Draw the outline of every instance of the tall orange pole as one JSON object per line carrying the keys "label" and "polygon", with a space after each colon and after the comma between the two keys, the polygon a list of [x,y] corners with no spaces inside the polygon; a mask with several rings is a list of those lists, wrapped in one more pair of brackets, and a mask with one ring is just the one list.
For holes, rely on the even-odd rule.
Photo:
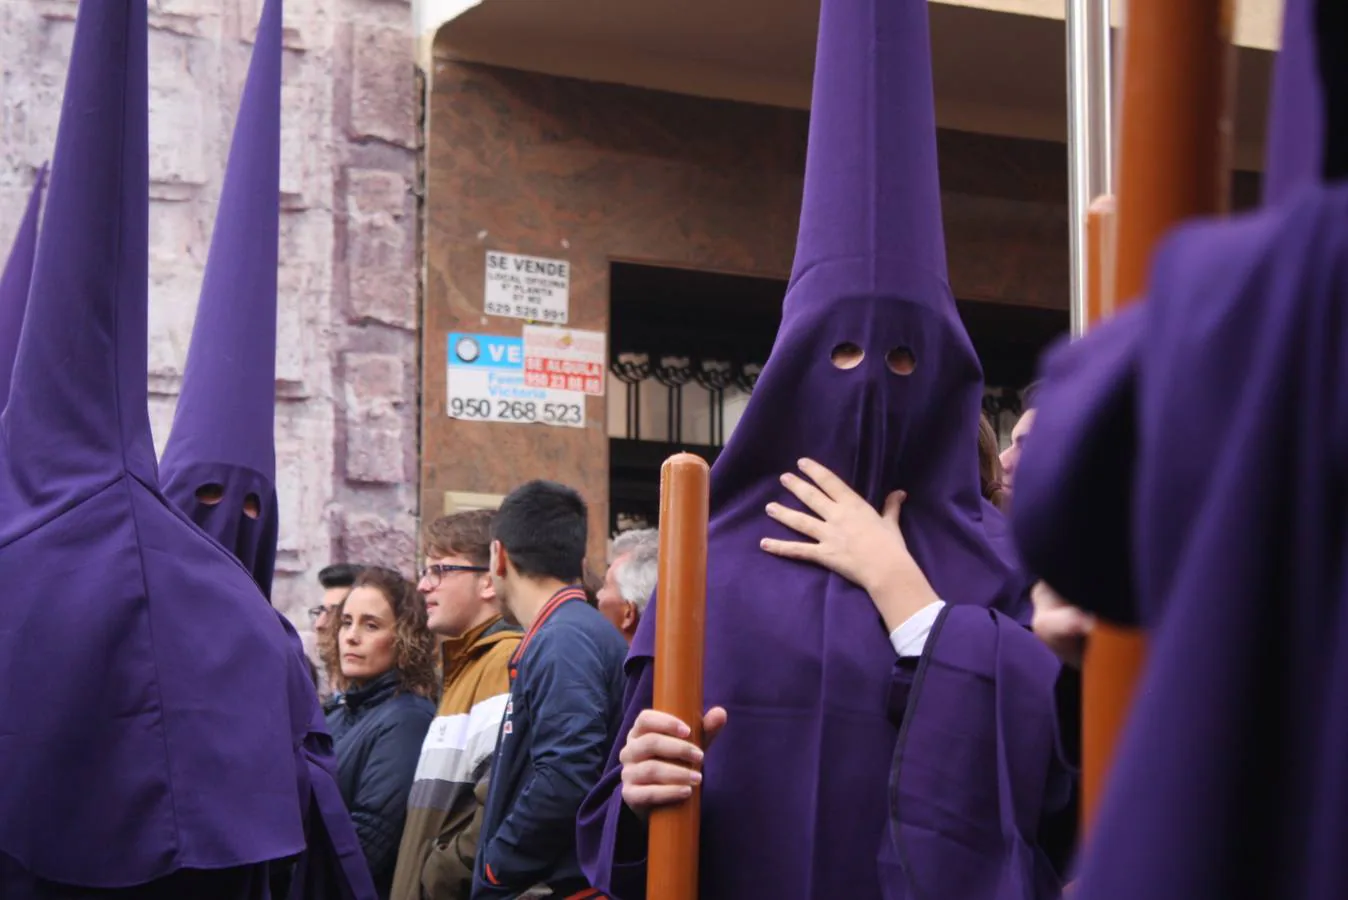
{"label": "tall orange pole", "polygon": [[[700,456],[683,453],[668,458],[661,469],[660,539],[653,708],[675,715],[690,726],[694,743],[702,744],[703,686],[709,504],[709,466]],[[698,893],[700,802],[700,788],[695,786],[691,798],[679,804],[653,810],[648,821],[648,900],[696,900]]]}
{"label": "tall orange pole", "polygon": [[[1157,242],[1168,229],[1187,217],[1223,212],[1227,208],[1230,176],[1230,98],[1234,82],[1234,49],[1231,43],[1234,9],[1232,0],[1129,0],[1126,15],[1121,102],[1121,124],[1115,241],[1102,241],[1098,250],[1115,250],[1112,298],[1100,297],[1097,309],[1128,304],[1145,292],[1149,261]],[[1144,640],[1138,631],[1100,624],[1090,636],[1083,665],[1082,812],[1087,835],[1097,813],[1118,739],[1127,717],[1145,654]],[[1108,213],[1097,211],[1097,236],[1108,236]]]}
{"label": "tall orange pole", "polygon": [[1087,209],[1085,238],[1087,258],[1086,299],[1086,325],[1090,328],[1114,312],[1113,294],[1114,250],[1116,245],[1117,207],[1116,198],[1111,195],[1104,195],[1093,200]]}

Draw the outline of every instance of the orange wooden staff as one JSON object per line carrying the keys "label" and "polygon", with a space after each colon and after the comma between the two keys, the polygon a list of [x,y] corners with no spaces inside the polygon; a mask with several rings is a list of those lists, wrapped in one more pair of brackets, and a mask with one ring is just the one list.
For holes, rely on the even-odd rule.
{"label": "orange wooden staff", "polygon": [[1086,221],[1086,245],[1087,259],[1086,299],[1087,327],[1092,326],[1112,314],[1114,307],[1112,292],[1113,285],[1115,233],[1117,222],[1117,202],[1111,194],[1096,198],[1088,207]]}
{"label": "orange wooden staff", "polygon": [[[1152,252],[1165,231],[1187,217],[1225,211],[1230,181],[1230,97],[1234,83],[1233,0],[1129,0],[1124,39],[1116,242],[1101,240],[1110,233],[1108,211],[1096,209],[1096,253],[1114,248],[1113,291],[1093,304],[1101,314],[1137,299],[1144,291]],[[1141,632],[1100,624],[1088,640],[1083,669],[1082,822],[1089,835],[1143,663],[1145,648]],[[1093,287],[1102,294],[1109,283],[1102,277]]]}
{"label": "orange wooden staff", "polygon": [[[702,744],[704,646],[709,505],[709,468],[705,459],[683,452],[667,459],[661,469],[660,536],[653,708],[675,715],[692,729],[691,742]],[[649,820],[647,897],[651,900],[696,900],[698,893],[700,805],[700,786],[695,786],[691,797],[682,803],[652,810]]]}
{"label": "orange wooden staff", "polygon": [[[1136,681],[1142,669],[1145,645],[1141,631],[1099,623],[1088,644],[1088,664],[1083,667],[1082,818],[1087,825],[1093,820],[1113,754],[1113,745],[1125,723]],[[1114,313],[1113,283],[1115,242],[1117,235],[1117,204],[1113,196],[1098,197],[1091,205],[1087,217],[1086,246],[1088,258],[1087,303],[1089,327]]]}

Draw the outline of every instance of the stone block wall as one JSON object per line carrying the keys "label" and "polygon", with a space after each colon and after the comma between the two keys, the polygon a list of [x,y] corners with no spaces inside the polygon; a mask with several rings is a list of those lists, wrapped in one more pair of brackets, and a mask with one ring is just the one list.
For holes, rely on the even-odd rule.
{"label": "stone block wall", "polygon": [[[412,564],[417,500],[417,250],[418,112],[410,0],[286,0],[280,292],[277,373],[278,486],[282,516],[275,603],[307,630],[303,609],[317,601],[316,571],[334,560],[381,562],[407,568]],[[155,438],[161,449],[172,419],[233,126],[263,0],[150,0],[151,168],[151,331],[149,377]],[[73,33],[75,0],[0,0],[0,244],[6,253],[36,169],[52,152]]]}

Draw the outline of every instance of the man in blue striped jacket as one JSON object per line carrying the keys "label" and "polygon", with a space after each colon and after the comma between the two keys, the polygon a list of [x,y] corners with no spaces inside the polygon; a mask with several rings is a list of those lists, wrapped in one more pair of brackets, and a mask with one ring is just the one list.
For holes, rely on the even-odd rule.
{"label": "man in blue striped jacket", "polygon": [[583,500],[572,488],[535,480],[519,487],[504,500],[494,520],[490,565],[492,578],[505,615],[527,629],[510,662],[511,689],[500,731],[475,868],[473,900],[549,894],[557,898],[594,896],[576,861],[575,824],[578,807],[599,778],[621,722],[626,642],[603,615],[586,603],[582,577],[587,536],[587,511]]}

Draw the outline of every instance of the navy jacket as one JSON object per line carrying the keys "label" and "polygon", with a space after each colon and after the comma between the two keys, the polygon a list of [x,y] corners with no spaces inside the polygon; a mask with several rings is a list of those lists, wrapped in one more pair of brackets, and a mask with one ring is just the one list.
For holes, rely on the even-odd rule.
{"label": "navy jacket", "polygon": [[589,887],[577,863],[575,839],[577,810],[599,778],[620,725],[625,681],[622,667],[628,650],[626,641],[607,619],[586,603],[583,590],[576,585],[559,592],[543,607],[511,659],[511,692],[499,737],[474,873],[472,900],[515,897],[535,885],[545,884],[561,898]]}
{"label": "navy jacket", "polygon": [[406,813],[407,802],[425,736],[435,715],[435,706],[429,699],[397,691],[398,672],[387,673],[364,686],[347,691],[327,714],[327,723],[333,737],[338,765],[338,786],[352,816],[356,832],[380,897],[388,898]]}

